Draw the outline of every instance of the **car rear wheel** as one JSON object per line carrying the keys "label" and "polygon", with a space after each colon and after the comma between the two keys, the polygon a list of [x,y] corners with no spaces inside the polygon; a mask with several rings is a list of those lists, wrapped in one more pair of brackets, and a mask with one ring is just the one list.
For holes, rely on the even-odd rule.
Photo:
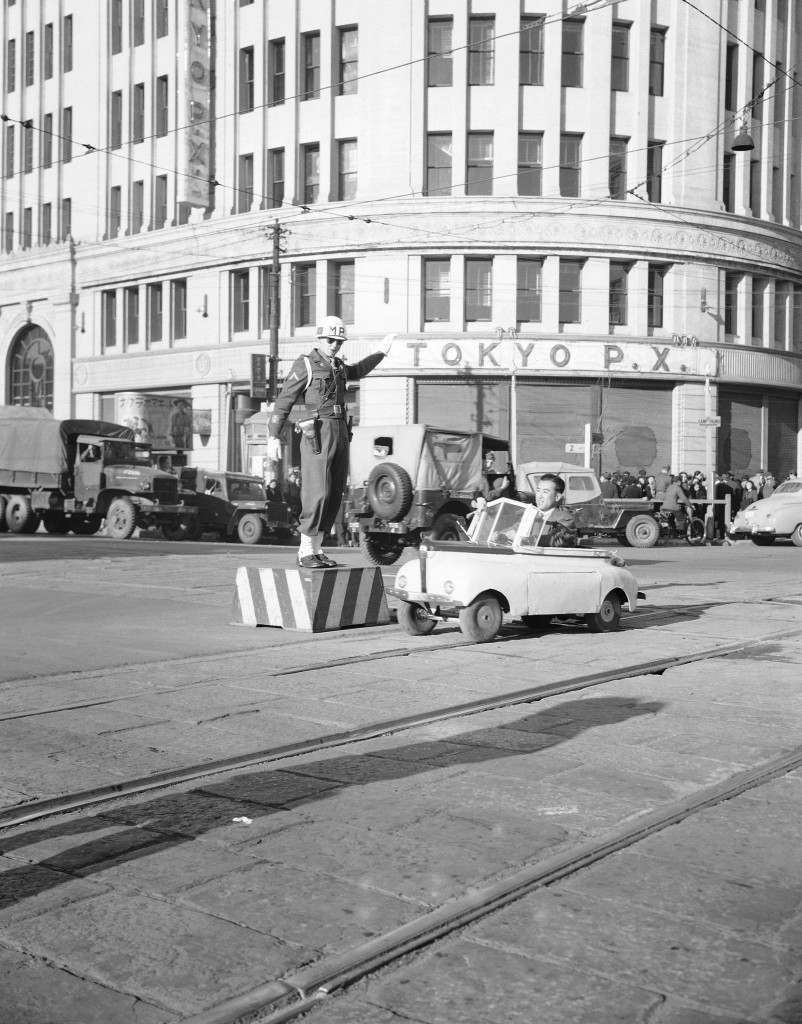
{"label": "car rear wheel", "polygon": [[436,621],[424,605],[414,602],[403,602],[398,609],[398,623],[409,635],[423,636],[431,634],[435,627]]}
{"label": "car rear wheel", "polygon": [[459,622],[462,633],[469,639],[477,643],[487,642],[493,639],[500,629],[503,617],[501,605],[498,599],[492,595],[480,595],[469,605],[459,611]]}
{"label": "car rear wheel", "polygon": [[398,538],[381,534],[370,534],[360,531],[359,542],[360,550],[371,563],[377,566],[388,566],[393,564],[400,558],[403,548],[403,544]]}
{"label": "car rear wheel", "polygon": [[128,539],[133,535],[136,526],[136,509],[132,501],[126,497],[118,497],[111,502],[106,517],[106,529],[109,536],[117,540]]}
{"label": "car rear wheel", "polygon": [[604,599],[598,612],[584,616],[585,622],[591,632],[605,632],[613,630],[619,626],[621,614],[621,606],[619,597],[615,593],[610,593]]}
{"label": "car rear wheel", "polygon": [[411,507],[413,489],[411,480],[407,472],[401,467],[393,463],[382,463],[372,469],[368,479],[367,490],[368,500],[375,514],[380,518],[391,521],[397,521],[403,518]]}
{"label": "car rear wheel", "polygon": [[646,548],[655,546],[660,534],[660,527],[656,520],[651,516],[643,514],[632,517],[626,525],[626,538],[631,546],[639,548]]}
{"label": "car rear wheel", "polygon": [[239,521],[237,525],[237,534],[240,541],[244,544],[251,545],[259,543],[263,537],[264,531],[264,522],[257,514],[245,514]]}
{"label": "car rear wheel", "polygon": [[794,545],[798,547],[802,547],[802,523],[797,525],[793,531],[790,536],[791,541]]}
{"label": "car rear wheel", "polygon": [[774,542],[776,538],[772,535],[766,534],[764,535],[753,535],[751,539],[754,544],[758,546],[771,546]]}

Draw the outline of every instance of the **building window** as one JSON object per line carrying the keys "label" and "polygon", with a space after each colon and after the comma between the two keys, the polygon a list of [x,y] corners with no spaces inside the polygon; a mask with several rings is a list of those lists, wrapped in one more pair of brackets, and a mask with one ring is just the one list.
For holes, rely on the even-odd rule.
{"label": "building window", "polygon": [[581,157],[582,135],[576,134],[562,133],[560,141],[560,196],[579,196],[581,192]]}
{"label": "building window", "polygon": [[566,259],[559,259],[559,321],[561,325],[581,323],[581,283],[582,261]]}
{"label": "building window", "polygon": [[120,231],[121,223],[121,186],[111,186],[109,194],[108,219],[108,237],[113,238],[117,237]]}
{"label": "building window", "polygon": [[739,50],[737,44],[728,44],[726,51],[725,96],[725,109],[730,112],[735,112],[738,108],[738,70]]}
{"label": "building window", "polygon": [[650,203],[662,203],[662,175],[663,153],[663,142],[649,141],[647,152],[647,198]]}
{"label": "building window", "polygon": [[354,26],[339,29],[339,42],[340,46],[339,61],[339,74],[338,91],[339,95],[353,94],[357,92],[358,84],[358,29]]}
{"label": "building window", "polygon": [[68,15],[63,18],[62,25],[62,65],[63,73],[67,73],[73,71],[73,24],[72,15]]}
{"label": "building window", "polygon": [[519,323],[540,322],[542,317],[542,260],[518,257],[517,264],[516,310],[516,318]]}
{"label": "building window", "polygon": [[453,23],[453,18],[429,18],[427,28],[427,84],[431,87],[451,86],[453,79],[452,45]]}
{"label": "building window", "polygon": [[23,124],[23,173],[30,173],[33,169],[33,159],[34,131],[31,123],[28,121]]}
{"label": "building window", "polygon": [[46,81],[53,78],[53,52],[54,28],[53,23],[47,23],[44,28],[44,37],[42,61],[43,61],[43,76]]}
{"label": "building window", "polygon": [[658,96],[664,96],[665,47],[666,29],[651,29],[650,38],[649,84],[649,95]]}
{"label": "building window", "polygon": [[6,85],[6,91],[10,93],[15,91],[16,83],[16,41],[12,39],[7,41]]}
{"label": "building window", "polygon": [[157,38],[165,37],[168,33],[169,0],[156,0],[155,23],[156,21],[156,34]]}
{"label": "building window", "polygon": [[492,259],[483,259],[467,258],[465,262],[465,319],[466,323],[479,322],[490,322],[492,314]]}
{"label": "building window", "polygon": [[269,78],[268,99],[269,105],[277,105],[285,102],[285,38],[270,40],[268,63],[270,70]]}
{"label": "building window", "polygon": [[154,187],[154,228],[158,229],[164,227],[167,222],[167,175],[159,175],[155,177]]}
{"label": "building window", "polygon": [[43,123],[41,143],[41,160],[43,168],[47,169],[51,167],[52,163],[53,131],[53,118],[52,114],[45,114],[43,118]]}
{"label": "building window", "polygon": [[664,290],[667,267],[649,263],[648,270],[648,299],[647,324],[649,328],[662,328],[664,320]]}
{"label": "building window", "polygon": [[4,219],[3,242],[3,250],[7,253],[12,253],[14,246],[14,217],[13,212],[7,212]]}
{"label": "building window", "polygon": [[451,320],[450,307],[450,259],[423,259],[424,295],[424,319],[425,323],[446,322]]}
{"label": "building window", "polygon": [[63,198],[61,204],[61,230],[60,237],[62,241],[66,241],[70,239],[71,235],[71,198]]}
{"label": "building window", "polygon": [[310,205],[319,201],[320,173],[319,145],[315,143],[302,146],[302,189],[304,205]]}
{"label": "building window", "polygon": [[138,180],[133,182],[132,186],[131,205],[131,233],[136,234],[140,232],[142,228],[144,219],[144,180]]}
{"label": "building window", "polygon": [[346,324],[353,324],[355,319],[355,265],[353,261],[330,263],[330,289],[328,306],[329,312],[340,317]]}
{"label": "building window", "polygon": [[357,142],[354,138],[350,140],[342,140],[338,142],[338,187],[337,196],[338,200],[351,200],[356,198],[357,188]]}
{"label": "building window", "polygon": [[41,222],[40,241],[42,245],[49,245],[52,240],[52,204],[48,202],[42,205],[41,216]]}
{"label": "building window", "polygon": [[239,156],[238,167],[237,213],[246,213],[250,211],[253,201],[253,175],[254,163],[252,154],[244,154]]}
{"label": "building window", "polygon": [[15,126],[12,124],[7,124],[5,130],[4,165],[4,176],[6,179],[14,177],[15,157]]}
{"label": "building window", "polygon": [[136,345],[139,341],[139,286],[131,286],[124,289],[124,338],[126,349]]}
{"label": "building window", "polygon": [[34,84],[35,70],[35,39],[33,31],[28,31],[25,36],[25,58],[24,77],[26,86],[30,86]]}
{"label": "building window", "polygon": [[493,133],[469,132],[467,142],[467,168],[466,195],[491,195],[493,191]]}
{"label": "building window", "polygon": [[249,331],[250,277],[250,270],[231,271],[230,281],[231,285],[231,319],[232,329],[234,333]]}
{"label": "building window", "polygon": [[519,47],[519,71],[520,85],[543,86],[544,50],[544,16],[523,16],[521,20],[521,27]]}
{"label": "building window", "polygon": [[609,293],[609,323],[611,327],[618,326],[625,326],[628,322],[628,276],[630,267],[628,263],[610,262]]}
{"label": "building window", "polygon": [[147,343],[157,343],[163,341],[163,286],[161,282],[147,284]]}
{"label": "building window", "polygon": [[157,77],[156,82],[155,98],[156,106],[156,133],[157,137],[163,137],[167,135],[168,127],[169,104],[168,87],[168,76],[165,75]]}
{"label": "building window", "polygon": [[132,121],[132,142],[137,143],[144,141],[145,123],[145,87],[144,83],[136,83],[133,88],[132,99],[133,104]]}
{"label": "building window", "polygon": [[31,325],[24,330],[12,347],[9,358],[9,404],[46,408],[53,412],[53,346],[45,333],[39,326]]}
{"label": "building window", "polygon": [[738,284],[741,276],[733,273],[725,273],[725,297],[724,326],[725,334],[734,336],[738,334]]}
{"label": "building window", "polygon": [[612,199],[625,200],[627,195],[627,151],[629,139],[613,137],[610,141],[609,174],[609,193]]}
{"label": "building window", "polygon": [[248,112],[254,110],[254,50],[253,45],[239,49],[239,113]]}
{"label": "building window", "polygon": [[187,282],[185,278],[172,280],[170,284],[171,294],[171,315],[172,335],[173,339],[185,339],[187,334]]}
{"label": "building window", "polygon": [[468,85],[492,85],[494,81],[494,47],[495,17],[469,17],[468,42]]}
{"label": "building window", "polygon": [[518,160],[517,189],[519,195],[538,196],[542,195],[542,149],[543,137],[542,133],[520,133],[518,141]]}
{"label": "building window", "polygon": [[629,85],[629,47],[630,25],[625,23],[613,23],[612,32],[611,91],[628,91]]}
{"label": "building window", "polygon": [[122,142],[122,91],[115,91],[111,93],[110,114],[110,149],[115,150],[121,148]]}
{"label": "building window", "polygon": [[267,168],[268,178],[266,192],[268,199],[269,208],[278,208],[283,205],[285,192],[285,148],[277,148],[268,151]]}
{"label": "building window", "polygon": [[123,16],[122,0],[111,0],[111,54],[118,54],[122,52]]}
{"label": "building window", "polygon": [[62,111],[61,140],[60,139],[61,151],[61,162],[65,164],[70,162],[72,158],[72,129],[73,119],[71,107],[65,107]]}
{"label": "building window", "polygon": [[760,217],[762,205],[761,200],[761,190],[762,186],[761,173],[761,161],[758,159],[750,161],[749,200],[750,209],[753,217]]}
{"label": "building window", "polygon": [[145,0],[133,0],[133,44],[135,47],[144,44],[145,38]]}
{"label": "building window", "polygon": [[304,33],[301,38],[302,64],[302,79],[301,100],[307,100],[320,97],[320,32]]}
{"label": "building window", "polygon": [[102,319],[101,332],[103,349],[115,348],[117,341],[116,333],[117,323],[117,295],[115,290],[101,291],[101,313]]}
{"label": "building window", "polygon": [[430,196],[451,194],[452,167],[452,137],[450,133],[430,133],[427,137],[427,159],[426,194]]}
{"label": "building window", "polygon": [[723,174],[722,197],[726,212],[734,213],[734,192],[733,187],[734,181],[735,159],[734,154],[725,154],[723,160]]}
{"label": "building window", "polygon": [[762,53],[755,51],[752,61],[752,94],[751,115],[754,120],[758,121],[762,120],[762,94],[764,90],[764,79],[765,59]]}
{"label": "building window", "polygon": [[33,240],[32,235],[33,220],[31,207],[26,207],[23,211],[22,230],[21,245],[23,249],[27,249],[31,248]]}
{"label": "building window", "polygon": [[790,285],[785,282],[776,281],[775,290],[774,325],[774,336],[773,347],[780,349],[787,349],[787,301]]}
{"label": "building window", "polygon": [[582,87],[583,81],[583,31],[584,23],[582,19],[564,19],[562,30],[562,50],[561,83],[563,87]]}
{"label": "building window", "polygon": [[766,285],[765,280],[758,278],[753,278],[752,290],[751,329],[752,341],[761,344],[764,334],[765,289]]}
{"label": "building window", "polygon": [[314,324],[316,317],[316,268],[314,264],[296,264],[293,269],[294,299],[294,307],[295,325],[300,327]]}

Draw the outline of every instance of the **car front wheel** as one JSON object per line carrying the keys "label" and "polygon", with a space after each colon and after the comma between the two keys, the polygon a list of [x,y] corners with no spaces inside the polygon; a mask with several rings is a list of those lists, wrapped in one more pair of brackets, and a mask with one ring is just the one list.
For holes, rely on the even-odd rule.
{"label": "car front wheel", "polygon": [[499,599],[492,595],[480,595],[469,605],[459,611],[459,622],[462,633],[469,639],[477,643],[488,642],[495,637],[501,626],[503,614]]}
{"label": "car front wheel", "polygon": [[621,611],[621,603],[617,595],[610,593],[604,599],[599,610],[595,613],[586,615],[585,622],[591,632],[606,632],[616,629],[620,623]]}
{"label": "car front wheel", "polygon": [[423,636],[431,634],[435,627],[436,621],[424,605],[414,602],[403,602],[398,609],[398,621],[406,633],[410,635]]}
{"label": "car front wheel", "polygon": [[248,545],[257,544],[262,538],[264,531],[264,524],[262,519],[258,516],[254,514],[245,514],[239,521],[237,527],[237,534],[241,542]]}
{"label": "car front wheel", "polygon": [[797,525],[791,534],[790,538],[793,544],[798,547],[802,547],[802,523]]}

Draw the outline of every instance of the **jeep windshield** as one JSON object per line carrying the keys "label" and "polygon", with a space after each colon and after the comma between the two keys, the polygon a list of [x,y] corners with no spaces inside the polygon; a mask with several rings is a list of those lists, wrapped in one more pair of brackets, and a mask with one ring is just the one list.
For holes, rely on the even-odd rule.
{"label": "jeep windshield", "polygon": [[124,464],[125,465],[143,465],[142,460],[138,456],[134,441],[116,440],[105,440],[103,444],[103,461],[104,465]]}
{"label": "jeep windshield", "polygon": [[258,481],[254,480],[228,480],[229,501],[249,501],[266,502],[267,498],[264,485]]}
{"label": "jeep windshield", "polygon": [[783,483],[775,489],[774,494],[783,494],[798,493],[802,492],[802,481],[795,480],[793,481],[787,481]]}

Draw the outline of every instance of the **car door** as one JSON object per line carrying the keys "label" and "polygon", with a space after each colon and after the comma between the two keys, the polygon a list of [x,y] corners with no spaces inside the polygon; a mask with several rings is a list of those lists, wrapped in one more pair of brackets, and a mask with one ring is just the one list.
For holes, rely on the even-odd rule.
{"label": "car door", "polygon": [[536,572],[529,572],[527,579],[527,614],[537,615],[582,614],[598,611],[601,601],[601,577],[598,571],[590,568],[569,566],[554,559],[545,559]]}

